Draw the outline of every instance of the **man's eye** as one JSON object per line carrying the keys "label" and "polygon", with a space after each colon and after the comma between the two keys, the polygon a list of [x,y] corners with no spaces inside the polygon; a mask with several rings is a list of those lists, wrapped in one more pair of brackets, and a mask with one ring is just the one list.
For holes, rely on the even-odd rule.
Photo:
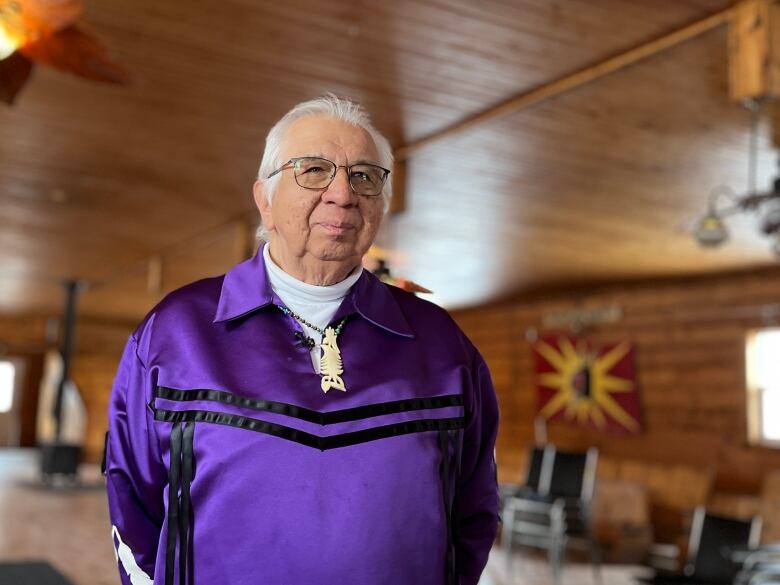
{"label": "man's eye", "polygon": [[318,166],[311,166],[313,167],[308,167],[304,169],[303,168],[302,174],[311,174],[324,173],[325,171],[326,170],[322,167]]}
{"label": "man's eye", "polygon": [[362,181],[370,181],[370,177],[366,172],[358,171],[353,171],[352,173],[352,177]]}

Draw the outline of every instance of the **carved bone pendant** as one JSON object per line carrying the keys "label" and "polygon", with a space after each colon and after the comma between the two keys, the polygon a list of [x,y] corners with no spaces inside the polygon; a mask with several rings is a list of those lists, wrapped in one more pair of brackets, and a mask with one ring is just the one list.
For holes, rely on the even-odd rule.
{"label": "carved bone pendant", "polygon": [[347,391],[341,376],[343,372],[343,367],[339,349],[337,345],[337,338],[334,328],[327,327],[321,344],[322,354],[320,362],[320,372],[322,376],[321,385],[322,391],[326,393],[333,388],[343,391]]}

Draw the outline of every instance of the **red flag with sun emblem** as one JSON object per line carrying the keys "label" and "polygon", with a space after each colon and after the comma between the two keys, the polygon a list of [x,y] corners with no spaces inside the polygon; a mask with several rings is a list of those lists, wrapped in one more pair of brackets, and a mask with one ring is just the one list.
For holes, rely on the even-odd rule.
{"label": "red flag with sun emblem", "polygon": [[641,430],[641,411],[635,378],[634,347],[628,342],[605,344],[595,344],[586,340],[562,336],[541,338],[533,345],[537,390],[537,414],[548,421],[561,420],[572,422],[599,431],[617,434],[638,434]]}

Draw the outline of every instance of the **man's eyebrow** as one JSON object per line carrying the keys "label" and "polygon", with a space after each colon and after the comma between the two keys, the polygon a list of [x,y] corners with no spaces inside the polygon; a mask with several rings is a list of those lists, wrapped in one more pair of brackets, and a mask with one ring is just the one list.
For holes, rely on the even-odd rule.
{"label": "man's eyebrow", "polygon": [[330,159],[323,154],[319,153],[316,153],[312,154],[307,154],[299,155],[293,158],[322,158],[328,160]]}
{"label": "man's eyebrow", "polygon": [[[378,166],[382,166],[378,161],[368,158],[361,158],[354,161],[349,161],[349,165],[362,164],[370,164]],[[321,153],[314,153],[310,154],[301,155],[294,158],[321,158],[330,161],[332,160],[329,157]]]}

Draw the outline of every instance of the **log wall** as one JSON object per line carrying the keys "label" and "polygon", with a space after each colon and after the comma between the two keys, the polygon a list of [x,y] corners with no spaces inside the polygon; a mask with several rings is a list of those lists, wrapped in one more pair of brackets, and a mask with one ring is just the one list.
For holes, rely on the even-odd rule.
{"label": "log wall", "polygon": [[588,431],[563,423],[553,423],[548,427],[549,440],[563,447],[579,449],[596,444],[605,457],[702,468],[714,473],[714,488],[721,491],[757,492],[767,470],[780,467],[780,450],[750,446],[747,440],[746,415],[745,342],[750,330],[780,324],[780,271],[773,270],[695,279],[596,287],[534,296],[498,305],[458,312],[454,316],[486,358],[491,369],[500,402],[502,420],[497,449],[500,480],[519,481],[522,474],[523,451],[533,442],[533,423],[535,408],[535,386],[530,338],[535,333],[550,332],[543,326],[546,317],[565,311],[616,306],[623,315],[616,322],[594,325],[582,335],[605,342],[628,339],[635,345],[637,377],[643,411],[644,432],[634,437],[617,437]]}

